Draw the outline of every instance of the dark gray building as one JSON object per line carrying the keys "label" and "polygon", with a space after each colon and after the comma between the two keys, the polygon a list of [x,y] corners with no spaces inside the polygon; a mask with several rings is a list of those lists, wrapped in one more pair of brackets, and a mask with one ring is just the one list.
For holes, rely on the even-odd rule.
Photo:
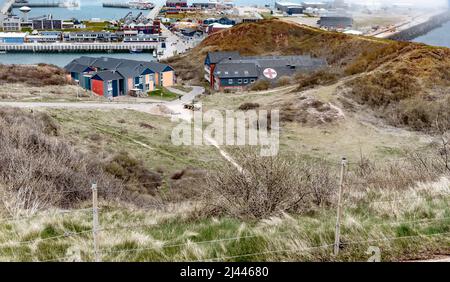
{"label": "dark gray building", "polygon": [[322,27],[330,29],[343,29],[348,28],[353,26],[353,16],[349,15],[330,14],[321,16],[319,21],[318,22],[319,26]]}
{"label": "dark gray building", "polygon": [[286,14],[291,15],[298,14],[302,14],[304,10],[303,6],[299,3],[287,2],[281,2],[281,1],[275,3],[275,8],[280,11]]}
{"label": "dark gray building", "polygon": [[273,85],[282,77],[290,77],[301,72],[311,72],[326,67],[328,63],[323,59],[313,58],[309,56],[266,56],[262,57],[252,56],[243,57],[236,52],[210,52],[205,60],[205,77],[210,82],[211,88],[216,90],[237,89],[241,89],[259,80],[267,80]]}
{"label": "dark gray building", "polygon": [[62,20],[44,19],[40,20],[33,20],[32,23],[32,28],[35,30],[61,30],[62,28]]}

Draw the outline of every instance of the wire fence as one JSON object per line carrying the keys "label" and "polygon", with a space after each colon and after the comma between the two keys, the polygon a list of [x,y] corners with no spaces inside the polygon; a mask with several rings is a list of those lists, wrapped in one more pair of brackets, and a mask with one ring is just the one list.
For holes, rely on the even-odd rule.
{"label": "wire fence", "polygon": [[[0,224],[7,224],[13,226],[17,224],[26,224],[36,219],[45,218],[76,217],[80,215],[92,217],[92,224],[89,228],[85,227],[50,236],[35,234],[38,238],[18,241],[11,238],[0,243],[0,254],[3,248],[13,248],[19,246],[36,246],[44,242],[51,243],[65,242],[69,238],[86,247],[82,253],[58,256],[38,255],[40,262],[81,261],[99,261],[106,260],[135,259],[138,254],[144,254],[148,252],[164,253],[165,250],[172,249],[164,258],[168,259],[175,252],[187,252],[192,247],[202,247],[215,246],[209,249],[214,251],[199,254],[200,258],[192,261],[203,261],[207,262],[245,260],[261,260],[268,256],[282,256],[287,254],[308,255],[312,252],[318,251],[330,253],[334,248],[333,259],[339,258],[339,251],[348,249],[352,246],[365,246],[371,244],[380,244],[400,240],[414,242],[418,239],[442,237],[449,241],[450,217],[443,214],[426,217],[392,220],[387,221],[382,218],[377,222],[372,218],[367,222],[359,221],[360,229],[365,232],[359,235],[366,240],[349,240],[351,234],[345,234],[351,227],[346,220],[353,216],[348,209],[357,202],[373,205],[373,204],[412,203],[416,200],[424,200],[431,201],[440,200],[447,201],[450,193],[430,193],[422,195],[410,196],[404,194],[394,193],[381,199],[352,198],[343,192],[353,189],[352,187],[376,183],[393,184],[398,181],[345,181],[347,163],[343,162],[339,185],[339,192],[341,197],[337,204],[337,211],[336,226],[327,225],[329,229],[327,233],[335,232],[334,243],[328,237],[322,238],[319,244],[309,243],[313,246],[302,246],[283,248],[283,244],[279,244],[280,248],[273,248],[272,244],[267,244],[266,250],[238,254],[228,253],[223,244],[242,244],[247,240],[266,241],[269,236],[278,236],[283,242],[302,238],[302,232],[298,230],[284,231],[275,231],[271,233],[247,231],[243,235],[195,241],[195,236],[180,236],[180,238],[155,240],[152,245],[131,244],[130,246],[116,245],[106,242],[102,242],[102,237],[109,233],[117,235],[134,233],[145,234],[147,229],[151,229],[158,225],[156,221],[152,223],[124,224],[112,216],[99,224],[95,221],[96,214],[107,218],[111,212],[116,214],[117,210],[100,209],[96,200],[93,200],[93,206],[89,208],[46,212],[28,216],[19,216],[0,219]],[[426,230],[432,230],[432,233],[419,233],[403,236],[383,237],[378,233],[372,234],[365,226],[372,228],[379,225],[389,230],[388,234],[394,234],[399,226],[409,226],[430,225]],[[96,199],[97,188],[93,186],[93,199]],[[156,184],[160,182],[148,182],[135,185],[145,185]]]}

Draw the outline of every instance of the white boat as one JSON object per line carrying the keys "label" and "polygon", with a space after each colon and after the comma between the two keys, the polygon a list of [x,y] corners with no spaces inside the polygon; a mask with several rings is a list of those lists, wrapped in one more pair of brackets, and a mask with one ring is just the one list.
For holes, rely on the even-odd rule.
{"label": "white boat", "polygon": [[130,51],[130,53],[134,54],[137,53],[141,53],[144,51],[141,49],[135,48],[131,48]]}
{"label": "white boat", "polygon": [[130,7],[142,10],[149,10],[154,8],[154,4],[152,2],[143,0],[134,0],[136,1],[131,1],[127,3],[131,6]]}

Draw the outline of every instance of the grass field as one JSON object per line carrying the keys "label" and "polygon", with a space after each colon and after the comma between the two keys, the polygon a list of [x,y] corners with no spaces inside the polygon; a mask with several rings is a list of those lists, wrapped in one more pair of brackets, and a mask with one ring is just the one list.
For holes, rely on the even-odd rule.
{"label": "grass field", "polygon": [[[429,258],[436,255],[449,253],[450,211],[448,204],[448,197],[432,197],[435,190],[424,192],[409,191],[416,196],[424,196],[414,200],[402,201],[399,195],[388,197],[397,198],[396,202],[358,202],[345,204],[342,232],[343,245],[339,257],[333,257],[335,213],[334,209],[323,209],[306,216],[295,216],[285,215],[264,220],[244,222],[236,219],[224,218],[194,219],[188,216],[195,206],[186,204],[168,208],[166,212],[158,211],[131,210],[103,205],[100,214],[100,228],[105,230],[100,232],[99,238],[102,261],[320,261],[366,261],[371,255],[366,253],[371,245],[380,248],[382,261],[394,261]],[[73,260],[90,261],[94,259],[92,243],[92,219],[89,211],[84,211],[62,214],[53,211],[24,220],[0,221],[0,261],[68,261]],[[433,186],[448,185],[448,181]],[[449,189],[441,186],[440,189]]]}
{"label": "grass field", "polygon": [[101,111],[49,110],[52,116],[61,124],[63,135],[71,140],[81,148],[88,149],[94,152],[105,152],[107,156],[122,151],[130,152],[132,156],[143,160],[147,167],[154,170],[161,169],[170,174],[187,167],[204,168],[211,161],[217,162],[223,160],[214,148],[208,146],[196,147],[173,145],[171,141],[171,133],[176,123],[172,123],[169,119],[129,110]]}
{"label": "grass field", "polygon": [[158,99],[169,101],[175,100],[175,99],[179,98],[179,95],[170,91],[166,88],[157,88],[157,89],[148,93],[149,98]]}

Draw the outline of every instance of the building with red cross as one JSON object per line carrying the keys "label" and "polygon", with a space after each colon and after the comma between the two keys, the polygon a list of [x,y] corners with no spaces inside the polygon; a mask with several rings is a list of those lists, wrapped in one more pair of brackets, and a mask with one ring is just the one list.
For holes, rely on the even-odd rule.
{"label": "building with red cross", "polygon": [[209,52],[205,60],[205,79],[210,85],[211,89],[216,91],[233,90],[242,90],[259,80],[266,80],[275,85],[280,78],[285,77],[291,77],[297,73],[302,73],[315,71],[328,66],[326,60],[309,56],[242,56],[237,52]]}

